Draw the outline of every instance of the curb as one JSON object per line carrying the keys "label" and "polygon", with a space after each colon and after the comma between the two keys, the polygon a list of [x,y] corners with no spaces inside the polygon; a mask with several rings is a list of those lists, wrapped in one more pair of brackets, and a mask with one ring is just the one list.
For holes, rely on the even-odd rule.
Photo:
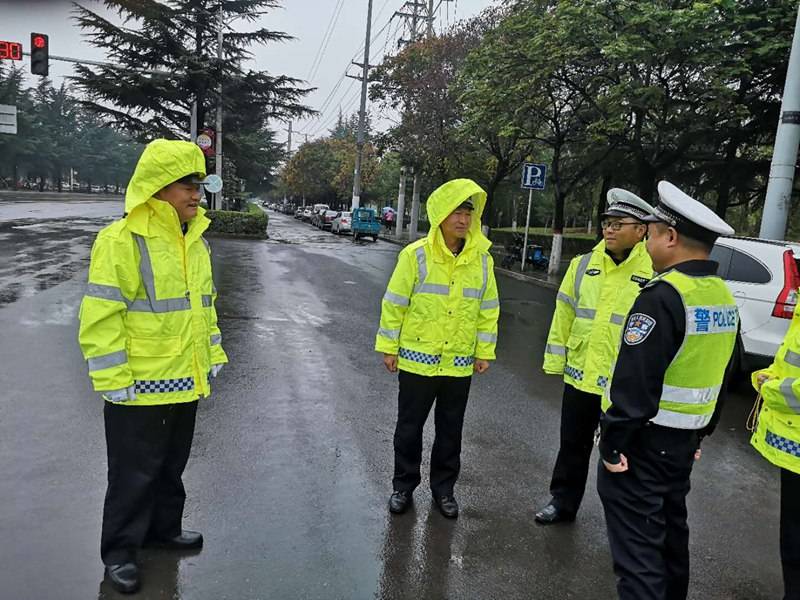
{"label": "curb", "polygon": [[539,286],[555,290],[559,290],[560,284],[544,280],[540,278],[527,275],[516,271],[512,271],[501,267],[495,266],[495,271],[506,276],[525,282]]}

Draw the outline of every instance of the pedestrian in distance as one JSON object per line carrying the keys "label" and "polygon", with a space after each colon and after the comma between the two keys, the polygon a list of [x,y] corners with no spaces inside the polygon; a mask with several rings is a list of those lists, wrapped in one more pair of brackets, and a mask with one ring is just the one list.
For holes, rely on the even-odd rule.
{"label": "pedestrian in distance", "polygon": [[686,503],[693,463],[700,458],[700,440],[713,432],[720,414],[738,332],[738,313],[734,299],[725,282],[716,275],[718,264],[708,258],[717,236],[734,234],[733,229],[708,208],[664,180],[657,185],[660,201],[649,218],[647,247],[657,274],[642,290],[628,314],[611,383],[603,397],[598,488],[605,515],[619,598],[623,600],[686,600],[689,583],[689,535]]}
{"label": "pedestrian in distance", "polygon": [[101,555],[110,584],[120,592],[131,593],[140,588],[140,574],[136,562],[138,549],[149,546],[179,550],[196,550],[203,546],[202,534],[181,529],[186,494],[181,478],[190,453],[199,398],[211,395],[210,381],[228,360],[222,348],[215,307],[216,291],[212,279],[210,248],[202,236],[210,222],[199,205],[205,176],[205,158],[194,143],[159,139],[146,145],[125,194],[125,216],[99,232],[92,249],[88,286],[80,308],[79,340],[94,388],[103,396],[108,465],[108,484],[103,513]]}
{"label": "pedestrian in distance", "polygon": [[434,502],[445,517],[456,518],[460,512],[453,490],[459,474],[463,423],[473,371],[484,374],[495,356],[499,302],[489,241],[481,232],[480,221],[487,195],[473,180],[456,179],[443,184],[431,194],[426,204],[430,226],[429,235],[402,249],[382,302],[380,326],[376,337],[375,350],[383,354],[383,362],[389,372],[399,374],[398,415],[394,437],[394,465],[393,490],[388,508],[394,514],[405,513],[412,503],[413,492],[421,480],[420,469],[422,454],[423,428],[434,402],[435,435],[430,464],[430,486]]}
{"label": "pedestrian in distance", "polygon": [[784,600],[800,600],[800,509],[800,432],[797,427],[797,419],[800,408],[800,315],[796,309],[790,326],[773,362],[768,368],[757,371],[752,375],[753,384],[763,401],[751,443],[765,459],[780,469],[780,552],[785,592]]}
{"label": "pedestrian in distance", "polygon": [[384,216],[384,224],[386,228],[387,233],[390,233],[394,222],[394,210],[387,210]]}
{"label": "pedestrian in distance", "polygon": [[594,440],[601,413],[601,396],[609,379],[625,317],[644,283],[652,278],[652,263],[643,242],[647,227],[642,220],[653,208],[636,195],[623,189],[613,188],[607,194],[608,208],[601,219],[603,238],[590,252],[572,260],[557,295],[556,307],[546,345],[543,366],[545,373],[563,376],[564,381],[559,448],[550,485],[551,501],[535,515],[535,521],[542,525],[574,521],[584,494]]}

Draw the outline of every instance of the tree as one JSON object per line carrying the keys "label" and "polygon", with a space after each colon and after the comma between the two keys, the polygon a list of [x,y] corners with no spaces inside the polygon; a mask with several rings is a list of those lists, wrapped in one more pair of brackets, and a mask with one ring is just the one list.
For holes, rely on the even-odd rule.
{"label": "tree", "polygon": [[[251,32],[225,31],[221,59],[217,58],[217,10],[223,10],[223,20],[242,19],[252,23],[262,14],[280,5],[275,0],[102,0],[106,8],[117,13],[122,24],[114,23],[88,8],[75,4],[75,19],[93,45],[104,50],[111,61],[119,66],[90,67],[77,65],[75,80],[89,98],[82,103],[97,114],[143,141],[159,136],[185,138],[188,132],[192,103],[197,102],[198,128],[213,124],[213,108],[222,101],[225,116],[225,153],[236,165],[261,164],[262,169],[248,168],[248,180],[258,186],[271,178],[277,157],[273,149],[262,152],[256,158],[269,160],[268,165],[256,162],[246,153],[256,147],[269,149],[268,123],[270,119],[285,120],[306,115],[312,111],[299,102],[309,90],[298,87],[299,81],[289,77],[245,69],[243,62],[251,56],[249,48],[254,45],[289,40],[286,34],[261,28]],[[253,145],[252,130],[260,132],[260,142]],[[217,91],[221,82],[224,96],[219,98]]]}

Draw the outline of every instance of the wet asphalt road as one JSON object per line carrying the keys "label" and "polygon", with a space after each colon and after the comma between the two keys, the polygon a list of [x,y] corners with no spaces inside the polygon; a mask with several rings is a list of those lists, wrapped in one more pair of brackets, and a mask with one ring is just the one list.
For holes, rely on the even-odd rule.
{"label": "wet asphalt road", "polygon": [[[574,526],[543,528],[533,525],[533,512],[545,502],[558,434],[561,383],[543,375],[539,369],[555,292],[499,276],[502,310],[497,363],[473,384],[465,425],[462,476],[456,490],[463,512],[457,521],[446,521],[432,507],[424,484],[417,491],[415,508],[406,515],[390,518],[386,509],[392,470],[391,441],[396,410],[396,378],[386,373],[372,347],[383,291],[399,248],[384,242],[356,244],[271,212],[270,241],[212,240],[223,343],[232,362],[219,375],[213,398],[201,402],[193,451],[185,477],[188,496],[184,525],[204,531],[207,547],[191,557],[155,551],[142,554],[145,599],[523,599],[614,599],[614,583],[601,508],[592,476],[582,511]],[[103,582],[98,546],[106,464],[100,400],[92,393],[76,341],[76,320],[93,232],[121,212],[121,202],[0,203],[0,365],[0,600],[118,598]],[[707,600],[765,600],[781,597],[778,549],[778,474],[750,449],[744,425],[753,398],[744,386],[732,397],[718,432],[706,442],[689,497],[693,564],[691,598]]]}

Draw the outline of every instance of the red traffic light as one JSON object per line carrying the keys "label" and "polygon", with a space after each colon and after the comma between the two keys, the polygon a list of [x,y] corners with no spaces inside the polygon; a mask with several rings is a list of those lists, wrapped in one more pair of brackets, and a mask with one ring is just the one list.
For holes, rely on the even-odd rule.
{"label": "red traffic light", "polygon": [[42,35],[34,35],[32,39],[32,45],[37,48],[44,48],[47,44],[46,38]]}
{"label": "red traffic light", "polygon": [[49,39],[48,35],[34,32],[31,35],[31,73],[36,75],[47,76],[49,72]]}

